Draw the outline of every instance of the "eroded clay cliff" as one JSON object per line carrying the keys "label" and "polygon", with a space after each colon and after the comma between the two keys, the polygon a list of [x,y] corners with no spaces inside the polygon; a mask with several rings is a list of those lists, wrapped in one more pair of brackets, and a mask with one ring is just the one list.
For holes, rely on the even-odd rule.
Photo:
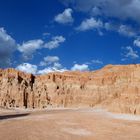
{"label": "eroded clay cliff", "polygon": [[140,65],[118,65],[114,66],[112,65],[108,65],[100,70],[95,71],[91,72],[69,72],[71,71],[60,73],[52,73],[45,75],[41,75],[35,76],[31,74],[27,74],[13,69],[0,70],[0,106],[10,108],[10,107],[29,108],[36,108],[59,107],[93,107],[98,106],[106,108],[111,111],[122,113],[140,114]]}

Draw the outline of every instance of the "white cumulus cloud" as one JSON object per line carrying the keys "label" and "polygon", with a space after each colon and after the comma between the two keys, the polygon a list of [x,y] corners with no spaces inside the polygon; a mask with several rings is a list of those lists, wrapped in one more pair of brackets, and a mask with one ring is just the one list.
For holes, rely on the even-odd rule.
{"label": "white cumulus cloud", "polygon": [[56,63],[52,63],[54,64],[41,70],[37,70],[39,71],[36,73],[41,74],[46,74],[52,72],[63,72],[68,70],[62,66],[59,62],[54,62]]}
{"label": "white cumulus cloud", "polygon": [[17,46],[16,42],[15,41],[11,36],[7,34],[6,30],[4,28],[0,28],[0,67],[5,67],[10,65],[11,63],[11,57],[14,51],[16,50]]}
{"label": "white cumulus cloud", "polygon": [[38,50],[43,48],[50,49],[54,49],[59,47],[61,43],[65,42],[66,39],[62,36],[54,36],[56,37],[51,37],[53,38],[49,41],[47,43],[40,39],[30,40],[26,42],[24,42],[20,45],[18,45],[18,51],[21,52],[24,59],[25,60],[27,61],[28,60],[33,58],[33,54]]}
{"label": "white cumulus cloud", "polygon": [[52,72],[63,72],[67,70],[67,69],[60,64],[59,61],[60,60],[58,56],[46,56],[48,57],[44,57],[43,61],[40,62],[40,66],[48,66],[46,68],[39,70],[38,70],[37,74],[46,74]]}
{"label": "white cumulus cloud", "polygon": [[138,52],[134,50],[133,49],[131,46],[126,46],[128,47],[122,48],[125,50],[124,54],[124,58],[122,59],[123,61],[127,59],[132,59],[133,60],[139,58]]}
{"label": "white cumulus cloud", "polygon": [[44,44],[44,48],[53,49],[59,47],[61,43],[65,42],[66,39],[62,36],[56,36],[52,38],[52,40],[47,43]]}
{"label": "white cumulus cloud", "polygon": [[103,27],[103,23],[100,19],[96,20],[96,19],[92,17],[93,18],[87,19],[83,21],[82,22],[79,27],[76,28],[76,30],[83,31],[95,29],[99,29]]}
{"label": "white cumulus cloud", "polygon": [[88,71],[89,70],[89,66],[86,64],[80,64],[82,65],[78,64],[74,64],[74,66],[70,69],[73,71]]}
{"label": "white cumulus cloud", "polygon": [[39,69],[38,74],[45,74],[53,72],[63,72],[68,70],[66,69],[58,69],[54,67],[49,67],[42,70],[40,70]]}
{"label": "white cumulus cloud", "polygon": [[104,28],[108,31],[113,31],[117,32],[121,35],[129,37],[136,37],[138,33],[139,32],[135,30],[137,29],[132,28],[130,25],[118,24],[113,23],[109,22],[107,22],[104,24]]}
{"label": "white cumulus cloud", "polygon": [[43,69],[38,69],[37,65],[35,65],[28,63],[23,63],[19,65],[15,68],[18,70],[22,71],[26,73],[39,74],[46,74],[52,72],[62,72],[67,71],[67,69],[62,67],[63,66],[59,63],[54,63],[54,65],[47,67]]}
{"label": "white cumulus cloud", "polygon": [[18,70],[28,73],[36,74],[38,69],[36,65],[33,65],[29,63],[24,63],[19,65],[15,68]]}
{"label": "white cumulus cloud", "polygon": [[134,40],[134,44],[135,46],[140,48],[140,38],[138,38]]}
{"label": "white cumulus cloud", "polygon": [[127,36],[131,37],[136,36],[136,32],[130,27],[125,25],[120,25],[119,29],[118,30],[119,33],[125,36]]}
{"label": "white cumulus cloud", "polygon": [[31,59],[33,57],[33,53],[37,50],[42,48],[43,47],[43,43],[45,43],[40,39],[36,39],[38,40],[32,40],[25,42],[21,45],[19,45],[18,50],[23,54],[23,58],[26,60]]}
{"label": "white cumulus cloud", "polygon": [[61,0],[65,5],[69,6],[69,5],[76,9],[76,10],[84,12],[91,13],[94,11],[100,15],[102,15],[106,17],[111,17],[120,19],[125,20],[130,19],[135,21],[139,23],[140,23],[140,0],[65,0]]}
{"label": "white cumulus cloud", "polygon": [[74,20],[72,16],[72,14],[73,10],[70,8],[66,8],[68,9],[65,9],[63,13],[61,13],[56,16],[55,16],[54,20],[59,23],[64,24],[72,23]]}
{"label": "white cumulus cloud", "polygon": [[57,56],[46,56],[48,57],[44,57],[43,61],[40,62],[40,66],[45,66],[59,61],[59,57]]}

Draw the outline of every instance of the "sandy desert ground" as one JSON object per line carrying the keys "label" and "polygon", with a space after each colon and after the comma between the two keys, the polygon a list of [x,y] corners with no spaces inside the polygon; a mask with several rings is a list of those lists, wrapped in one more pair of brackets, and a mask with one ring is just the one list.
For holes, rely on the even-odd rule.
{"label": "sandy desert ground", "polygon": [[1,109],[0,114],[0,140],[140,140],[140,116],[124,115],[114,114],[98,109],[53,109],[40,111],[38,110],[34,111],[26,110],[5,110]]}

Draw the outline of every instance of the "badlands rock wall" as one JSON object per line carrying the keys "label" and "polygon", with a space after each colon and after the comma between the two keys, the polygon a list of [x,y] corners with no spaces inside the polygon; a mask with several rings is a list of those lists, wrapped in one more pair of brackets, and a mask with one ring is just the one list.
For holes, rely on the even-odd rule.
{"label": "badlands rock wall", "polygon": [[118,112],[121,113],[125,113],[140,114],[140,65],[118,65],[114,66],[112,65],[108,65],[100,70],[92,72],[69,72],[71,71],[60,73],[52,73],[45,75],[35,76],[31,74],[27,74],[13,69],[0,70],[0,106],[8,108],[12,107],[29,108],[36,108],[59,107],[101,107],[106,108],[110,111]]}

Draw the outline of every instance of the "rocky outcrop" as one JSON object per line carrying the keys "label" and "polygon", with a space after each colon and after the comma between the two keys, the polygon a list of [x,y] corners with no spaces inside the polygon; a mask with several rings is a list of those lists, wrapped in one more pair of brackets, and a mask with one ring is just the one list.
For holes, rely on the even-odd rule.
{"label": "rocky outcrop", "polygon": [[137,65],[118,65],[114,66],[112,65],[108,65],[101,69],[96,71],[90,72],[73,72],[69,71],[61,73],[52,73],[45,75],[41,75],[35,76],[31,74],[27,74],[13,69],[0,70],[0,106],[10,108],[10,107],[31,108],[36,108],[59,107],[102,107],[106,108],[110,111],[118,112],[121,113],[125,113],[140,114],[140,65],[136,64]]}

